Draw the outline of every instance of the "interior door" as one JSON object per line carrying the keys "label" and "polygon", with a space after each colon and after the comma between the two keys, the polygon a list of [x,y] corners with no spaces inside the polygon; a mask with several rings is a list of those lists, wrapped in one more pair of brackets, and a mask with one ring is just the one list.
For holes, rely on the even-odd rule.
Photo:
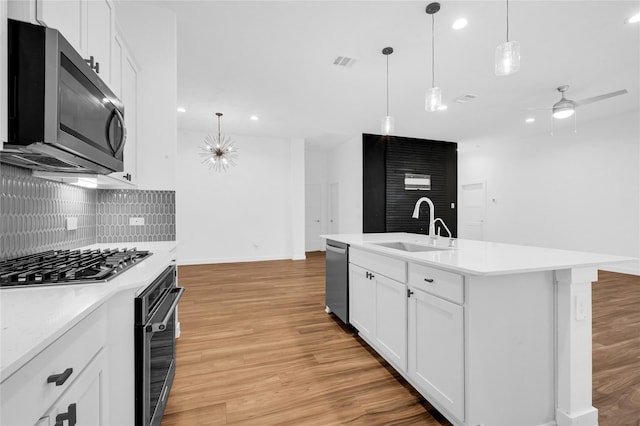
{"label": "interior door", "polygon": [[322,189],[320,184],[307,184],[305,191],[305,251],[319,251],[322,247],[322,242],[320,238],[322,231],[322,223],[321,219],[322,213],[322,200],[321,191]]}
{"label": "interior door", "polygon": [[337,182],[329,184],[329,207],[328,205],[329,219],[328,228],[327,232],[330,234],[338,234],[339,232],[339,184]]}
{"label": "interior door", "polygon": [[460,193],[461,199],[461,223],[459,235],[460,238],[476,240],[484,240],[484,229],[486,209],[486,195],[485,182],[476,182],[461,185],[461,189]]}

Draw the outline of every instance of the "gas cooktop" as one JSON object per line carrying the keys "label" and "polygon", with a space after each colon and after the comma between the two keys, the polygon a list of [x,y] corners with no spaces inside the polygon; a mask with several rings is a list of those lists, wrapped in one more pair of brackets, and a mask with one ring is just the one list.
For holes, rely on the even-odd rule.
{"label": "gas cooktop", "polygon": [[53,250],[8,260],[0,262],[0,288],[30,287],[35,286],[98,283],[103,283],[120,274],[152,254],[148,251],[141,251],[134,248],[130,249],[126,248],[121,249],[72,250]]}

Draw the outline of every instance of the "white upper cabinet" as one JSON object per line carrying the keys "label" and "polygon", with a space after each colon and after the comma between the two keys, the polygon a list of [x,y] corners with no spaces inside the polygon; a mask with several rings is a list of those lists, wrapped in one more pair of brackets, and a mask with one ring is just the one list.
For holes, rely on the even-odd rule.
{"label": "white upper cabinet", "polygon": [[82,27],[84,7],[83,4],[86,0],[35,0],[35,6],[36,20],[39,24],[56,29],[62,33],[65,38],[81,55],[85,55],[86,44],[83,40]]}
{"label": "white upper cabinet", "polygon": [[107,85],[111,85],[111,51],[114,34],[114,22],[115,16],[112,0],[9,0],[8,5],[9,17],[15,19],[46,26],[58,30],[83,58],[88,60],[93,56],[93,68]]}
{"label": "white upper cabinet", "polygon": [[95,69],[98,73],[102,80],[108,84],[112,84],[111,77],[112,68],[111,59],[111,48],[114,37],[114,14],[110,0],[89,0],[86,4],[87,8],[86,45],[85,58],[94,57],[94,61],[98,64]]}

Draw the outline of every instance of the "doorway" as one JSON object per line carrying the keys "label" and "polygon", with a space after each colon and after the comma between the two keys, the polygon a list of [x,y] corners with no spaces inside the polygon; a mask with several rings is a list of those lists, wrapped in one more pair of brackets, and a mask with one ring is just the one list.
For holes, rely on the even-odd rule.
{"label": "doorway", "polygon": [[462,184],[460,193],[461,199],[461,223],[459,235],[460,238],[476,240],[484,240],[484,230],[486,210],[486,185],[484,181]]}
{"label": "doorway", "polygon": [[305,189],[305,251],[320,251],[323,245],[320,236],[322,233],[322,184],[306,184]]}

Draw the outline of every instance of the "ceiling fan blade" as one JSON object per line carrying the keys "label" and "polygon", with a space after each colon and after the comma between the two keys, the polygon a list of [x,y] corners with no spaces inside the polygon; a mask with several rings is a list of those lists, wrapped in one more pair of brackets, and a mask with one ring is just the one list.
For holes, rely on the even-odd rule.
{"label": "ceiling fan blade", "polygon": [[577,101],[575,101],[577,107],[578,106],[579,106],[599,101],[613,97],[625,94],[629,92],[625,89],[617,91],[589,98],[584,99]]}

